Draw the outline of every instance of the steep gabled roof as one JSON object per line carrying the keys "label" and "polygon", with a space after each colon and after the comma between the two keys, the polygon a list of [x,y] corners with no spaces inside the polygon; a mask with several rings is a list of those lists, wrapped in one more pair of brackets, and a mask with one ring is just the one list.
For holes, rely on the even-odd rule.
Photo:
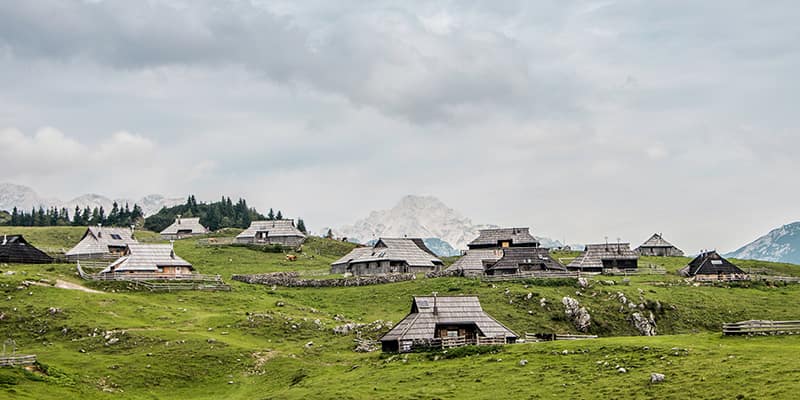
{"label": "steep gabled roof", "polygon": [[137,271],[140,272],[157,272],[159,267],[188,267],[194,269],[190,263],[176,255],[171,245],[167,244],[130,244],[124,255],[112,263],[100,273]]}
{"label": "steep gabled roof", "polygon": [[252,221],[250,226],[236,237],[239,238],[254,238],[257,232],[268,232],[267,237],[285,237],[289,236],[306,238],[306,235],[296,228],[292,219],[284,219],[281,220]]}
{"label": "steep gabled roof", "polygon": [[53,258],[30,244],[26,241],[22,235],[3,235],[0,239],[0,262],[9,263],[25,263],[36,264],[53,262]]}
{"label": "steep gabled roof", "polygon": [[116,247],[125,247],[130,244],[134,244],[139,243],[133,237],[133,232],[127,228],[89,226],[86,231],[80,242],[66,253],[66,256],[73,256],[97,254],[105,254],[109,253],[109,246]]}
{"label": "steep gabled roof", "polygon": [[500,249],[470,249],[461,257],[445,270],[448,271],[463,271],[467,274],[483,274],[487,265],[491,265],[497,262],[503,255],[503,251]]}
{"label": "steep gabled roof", "polygon": [[579,256],[569,263],[567,267],[578,268],[603,268],[603,260],[638,260],[639,257],[630,249],[630,243],[609,243],[607,244],[587,244],[584,253]]}
{"label": "steep gabled roof", "polygon": [[705,275],[721,275],[736,274],[745,275],[746,273],[735,265],[731,263],[716,252],[713,250],[699,254],[685,267],[680,272],[686,276]]}
{"label": "steep gabled roof", "polygon": [[200,235],[209,232],[200,222],[200,218],[176,218],[175,222],[160,232],[161,235],[176,235],[179,233],[187,233]]}
{"label": "steep gabled roof", "polygon": [[495,264],[490,266],[487,270],[518,270],[520,265],[531,264],[544,264],[546,269],[551,270],[561,270],[566,271],[566,267],[556,260],[551,258],[548,249],[535,247],[514,247],[502,249],[503,255]]}
{"label": "steep gabled roof", "polygon": [[457,325],[462,324],[475,324],[484,337],[495,337],[499,336],[515,338],[519,336],[483,311],[477,296],[460,296],[440,297],[422,296],[413,298],[411,312],[383,337],[380,341],[427,339],[434,338],[437,324]]}
{"label": "steep gabled roof", "polygon": [[538,245],[539,241],[532,236],[529,232],[529,228],[499,228],[495,229],[485,229],[479,231],[479,236],[467,245],[471,248],[475,246],[499,246],[499,243],[503,241],[509,241],[516,245],[521,245],[525,244],[530,245]]}
{"label": "steep gabled roof", "polygon": [[670,243],[663,238],[661,234],[655,233],[648,240],[643,243],[640,247],[656,247],[671,248],[676,247]]}

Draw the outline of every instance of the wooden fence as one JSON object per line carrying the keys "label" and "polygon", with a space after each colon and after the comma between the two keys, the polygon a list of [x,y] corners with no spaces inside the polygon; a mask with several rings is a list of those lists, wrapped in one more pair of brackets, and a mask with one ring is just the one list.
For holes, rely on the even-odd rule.
{"label": "wooden fence", "polygon": [[526,342],[548,341],[561,340],[583,340],[596,339],[599,337],[596,335],[584,335],[562,334],[538,334],[525,332],[525,338]]}
{"label": "wooden fence", "polygon": [[602,273],[603,275],[618,276],[645,275],[664,275],[667,273],[666,269],[655,265],[651,265],[647,267],[638,268],[634,269],[604,269]]}
{"label": "wooden fence", "polygon": [[723,324],[723,335],[743,335],[766,334],[787,334],[800,333],[800,321],[782,321],[760,320],[750,320],[739,322]]}
{"label": "wooden fence", "polygon": [[563,278],[568,278],[575,279],[581,276],[581,272],[551,272],[546,272],[527,273],[517,274],[511,274],[491,276],[485,276],[481,277],[481,280],[489,282],[505,281],[529,279],[540,279]]}
{"label": "wooden fence", "polygon": [[0,367],[9,366],[27,366],[35,364],[37,360],[36,355],[22,355],[18,356],[15,355],[11,356],[0,356]]}
{"label": "wooden fence", "polygon": [[80,262],[76,267],[79,275],[82,279],[93,281],[113,281],[132,282],[136,287],[152,291],[204,290],[213,290],[230,291],[231,287],[224,283],[220,275],[189,274],[183,275],[167,275],[151,273],[138,273],[134,274],[114,273],[108,273],[104,274],[96,273],[88,273],[84,271]]}

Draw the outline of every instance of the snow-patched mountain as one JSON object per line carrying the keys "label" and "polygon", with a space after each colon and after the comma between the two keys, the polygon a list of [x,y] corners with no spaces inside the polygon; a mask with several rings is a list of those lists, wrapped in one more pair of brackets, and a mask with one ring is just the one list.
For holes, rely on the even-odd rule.
{"label": "snow-patched mountain", "polygon": [[[475,225],[470,218],[464,216],[447,206],[437,198],[430,196],[419,196],[409,195],[402,198],[393,208],[386,210],[373,211],[365,218],[358,221],[355,224],[332,230],[337,237],[346,237],[350,240],[363,243],[382,237],[402,237],[437,238],[445,242],[455,249],[466,249],[468,243],[477,237],[480,229],[498,227],[493,225]],[[561,246],[559,242],[546,238],[538,238],[545,244],[549,244],[553,247]]]}
{"label": "snow-patched mountain", "polygon": [[727,257],[742,259],[748,259],[791,263],[800,264],[800,222],[794,222],[776,229],[737,250],[725,255]]}
{"label": "snow-patched mountain", "polygon": [[76,206],[83,208],[87,206],[93,208],[102,206],[106,211],[110,211],[115,201],[121,206],[127,203],[131,208],[135,204],[139,205],[146,216],[154,213],[163,208],[185,203],[185,198],[169,198],[156,194],[146,196],[138,200],[128,199],[113,199],[97,194],[86,194],[67,201],[63,201],[55,198],[48,198],[40,196],[37,192],[26,186],[7,183],[0,183],[0,210],[10,211],[15,207],[21,210],[29,211],[33,208],[43,207],[48,208],[53,207],[66,208],[72,213]]}

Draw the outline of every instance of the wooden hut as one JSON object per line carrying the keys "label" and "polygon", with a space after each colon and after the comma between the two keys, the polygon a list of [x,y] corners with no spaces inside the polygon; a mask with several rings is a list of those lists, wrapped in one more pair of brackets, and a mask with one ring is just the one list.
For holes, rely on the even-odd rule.
{"label": "wooden hut", "polygon": [[561,271],[566,272],[567,268],[562,264],[550,256],[548,249],[536,247],[517,247],[502,249],[502,257],[493,264],[487,267],[485,271],[486,275],[494,276],[499,275],[512,275],[550,271]]}
{"label": "wooden hut", "polygon": [[503,257],[503,249],[469,249],[464,255],[459,258],[450,266],[445,271],[459,271],[462,276],[481,276],[485,274],[487,268],[495,264],[499,259]]}
{"label": "wooden hut", "polygon": [[629,270],[638,268],[638,260],[639,256],[631,250],[629,243],[607,243],[603,244],[587,244],[584,252],[567,265],[568,270],[586,272],[599,273],[607,269]]}
{"label": "wooden hut", "polygon": [[483,311],[477,296],[456,296],[448,297],[426,296],[413,297],[411,312],[380,339],[383,352],[408,352],[417,347],[447,347],[459,345],[494,344],[514,343],[517,339],[518,335]]}
{"label": "wooden hut", "polygon": [[172,279],[191,276],[194,269],[192,264],[176,255],[171,244],[130,244],[122,256],[100,272],[100,274],[122,274],[135,278],[144,278],[156,280],[161,279]]}
{"label": "wooden hut", "polygon": [[480,230],[478,237],[468,244],[468,249],[504,248],[511,247],[539,247],[540,242],[529,233],[529,228],[498,228],[494,229],[488,229]]}
{"label": "wooden hut", "polygon": [[54,261],[52,257],[28,243],[22,235],[3,235],[0,241],[0,263],[36,264],[52,263]]}
{"label": "wooden hut", "polygon": [[724,258],[716,251],[712,250],[700,254],[696,257],[686,266],[678,272],[683,276],[690,277],[698,281],[730,281],[749,280],[748,274]]}
{"label": "wooden hut", "polygon": [[684,252],[664,239],[660,233],[654,233],[651,237],[635,250],[638,255],[643,256],[675,257],[680,257],[684,256]]}
{"label": "wooden hut", "polygon": [[235,242],[240,243],[263,244],[276,244],[288,247],[298,247],[305,241],[306,235],[295,227],[293,220],[289,219],[277,220],[253,221],[248,228],[236,237]]}
{"label": "wooden hut", "polygon": [[98,225],[88,227],[82,238],[76,246],[69,250],[66,254],[67,259],[71,261],[79,260],[94,259],[113,258],[121,256],[130,244],[136,244],[139,242],[134,238],[133,230],[128,228],[104,227]]}
{"label": "wooden hut", "polygon": [[161,238],[165,240],[176,240],[194,236],[203,235],[210,231],[200,223],[200,218],[182,218],[179,214],[174,223],[160,232]]}
{"label": "wooden hut", "polygon": [[331,265],[331,273],[349,273],[355,275],[376,275],[396,273],[414,273],[439,271],[443,265],[442,261],[429,249],[425,245],[422,239],[400,238],[381,238],[371,247],[363,247],[357,248],[338,260],[334,261]]}

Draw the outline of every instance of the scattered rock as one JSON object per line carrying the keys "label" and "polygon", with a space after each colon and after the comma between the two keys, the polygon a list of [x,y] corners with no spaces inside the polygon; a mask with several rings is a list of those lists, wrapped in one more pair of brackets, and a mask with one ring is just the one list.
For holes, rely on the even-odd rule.
{"label": "scattered rock", "polygon": [[528,360],[524,359],[522,360],[520,360],[519,363],[520,366],[524,366],[528,364]]}
{"label": "scattered rock", "polygon": [[578,301],[570,297],[564,297],[561,302],[565,307],[565,312],[567,317],[570,318],[576,328],[577,329],[585,332],[589,327],[591,323],[591,317],[585,307],[581,307]]}
{"label": "scattered rock", "polygon": [[309,342],[305,344],[306,349],[307,348],[310,348],[314,346],[314,345],[313,341],[309,341]]}
{"label": "scattered rock", "polygon": [[651,373],[650,380],[651,383],[659,383],[664,381],[665,380],[665,376],[664,374],[656,373]]}
{"label": "scattered rock", "polygon": [[580,277],[578,279],[578,283],[580,287],[585,289],[586,288],[589,286],[589,282],[586,278]]}
{"label": "scattered rock", "polygon": [[616,370],[620,373],[627,373],[627,370],[625,368],[621,367]]}
{"label": "scattered rock", "polygon": [[657,336],[656,327],[656,323],[653,315],[651,311],[648,317],[645,317],[642,313],[636,312],[631,315],[631,322],[641,335],[646,336]]}

